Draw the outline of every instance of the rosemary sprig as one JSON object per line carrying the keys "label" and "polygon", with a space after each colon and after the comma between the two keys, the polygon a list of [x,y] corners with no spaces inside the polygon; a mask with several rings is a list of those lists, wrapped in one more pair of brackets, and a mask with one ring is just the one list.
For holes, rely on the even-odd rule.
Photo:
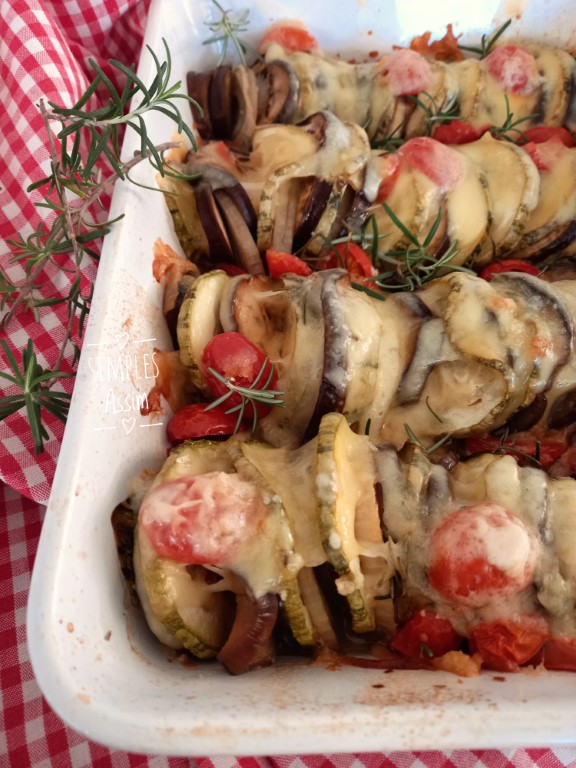
{"label": "rosemary sprig", "polygon": [[[207,370],[221,383],[227,387],[228,391],[206,406],[204,410],[208,411],[226,402],[235,394],[240,396],[240,402],[234,405],[226,411],[227,414],[238,413],[234,433],[238,432],[243,422],[246,410],[250,404],[252,411],[252,434],[255,433],[259,417],[256,405],[259,403],[270,407],[275,406],[284,407],[283,391],[268,389],[275,375],[275,369],[266,357],[258,373],[249,387],[240,386],[234,383],[232,378],[224,376],[213,368]],[[267,379],[260,385],[268,367]]]}
{"label": "rosemary sprig", "polygon": [[[36,452],[41,452],[48,433],[41,419],[44,409],[64,422],[70,398],[68,394],[50,391],[57,381],[75,374],[60,370],[68,351],[72,352],[72,369],[78,362],[85,321],[91,306],[93,286],[82,288],[82,273],[88,261],[99,259],[94,243],[108,233],[117,220],[97,221],[96,212],[103,207],[102,197],[109,192],[117,179],[130,180],[130,171],[144,160],[149,160],[160,174],[172,173],[164,164],[163,153],[178,144],[171,142],[155,145],[149,136],[143,117],[146,112],[159,111],[175,122],[178,131],[186,135],[195,148],[195,138],[176,105],[177,100],[193,101],[181,89],[181,81],[171,85],[172,72],[170,52],[164,40],[166,57],[163,62],[149,49],[155,68],[152,84],[145,86],[133,69],[113,59],[110,63],[126,81],[119,91],[95,61],[89,60],[96,77],[84,94],[71,108],[40,100],[39,107],[49,142],[50,174],[31,184],[28,191],[42,190],[43,198],[34,205],[48,212],[48,223],[41,222],[31,234],[8,241],[13,251],[9,264],[20,263],[26,275],[20,282],[13,281],[7,272],[0,270],[0,309],[4,311],[0,326],[5,329],[18,312],[32,311],[35,320],[40,323],[39,308],[61,304],[67,307],[67,325],[52,371],[41,369],[30,340],[22,357],[22,369],[18,368],[14,354],[5,342],[1,346],[12,373],[1,373],[2,378],[20,390],[19,394],[0,397],[0,420],[24,408],[27,414]],[[69,277],[69,287],[58,294],[44,295],[51,281],[42,280],[44,271],[50,264]],[[121,129],[134,130],[140,138],[140,149],[125,163],[120,156]],[[89,109],[91,98],[97,90],[106,92],[107,100],[101,108]]]}
{"label": "rosemary sprig", "polygon": [[393,264],[394,268],[388,271],[381,272],[372,279],[380,288],[390,291],[408,290],[412,291],[438,276],[446,267],[453,271],[472,272],[469,268],[452,263],[458,252],[458,245],[456,241],[451,243],[447,250],[439,257],[430,254],[427,250],[431,244],[439,228],[443,213],[440,208],[437,216],[424,240],[420,241],[416,235],[410,231],[387,204],[383,202],[383,207],[389,217],[402,233],[409,243],[403,248],[378,253],[378,257],[381,262]]}
{"label": "rosemary sprig", "polygon": [[55,383],[57,379],[70,378],[73,374],[60,371],[48,371],[41,368],[33,349],[32,339],[28,339],[28,343],[22,354],[20,367],[7,342],[1,339],[0,343],[11,370],[12,374],[0,370],[0,377],[19,389],[19,393],[0,398],[0,421],[25,407],[31,428],[36,452],[42,451],[43,440],[48,438],[48,434],[42,422],[41,409],[43,408],[51,413],[62,422],[66,421],[71,397],[69,393],[48,390],[45,385]]}
{"label": "rosemary sprig", "polygon": [[[511,111],[508,95],[504,95],[506,106],[506,117],[501,126],[495,126],[490,129],[490,133],[495,137],[499,137],[512,143],[527,143],[528,139],[526,135],[518,126],[524,123],[532,121],[535,115],[529,115],[518,119],[514,119],[514,115]],[[510,136],[511,133],[516,135]]]}
{"label": "rosemary sprig", "polygon": [[237,33],[245,33],[248,29],[249,9],[242,9],[237,11],[225,10],[217,0],[211,0],[221,14],[218,20],[206,23],[213,35],[202,43],[206,45],[211,44],[220,44],[222,48],[218,64],[222,65],[227,57],[229,45],[233,46],[237,53],[242,65],[246,66],[246,55],[250,54],[254,59],[260,58],[258,51],[239,37]]}
{"label": "rosemary sprig", "polygon": [[418,446],[427,456],[431,456],[435,451],[451,439],[452,435],[448,433],[442,436],[429,447],[425,447],[410,426],[406,422],[404,426],[406,433],[410,442]]}
{"label": "rosemary sprig", "polygon": [[394,152],[405,143],[406,139],[400,136],[401,126],[397,126],[395,130],[386,138],[374,140],[371,143],[371,148],[383,150],[385,152],[390,153]]}
{"label": "rosemary sprig", "polygon": [[408,97],[415,102],[426,114],[426,131],[428,136],[431,135],[435,126],[448,122],[464,120],[462,116],[458,115],[458,108],[457,97],[455,96],[444,106],[438,104],[435,98],[427,91],[423,91],[418,95]]}
{"label": "rosemary sprig", "polygon": [[503,24],[490,36],[482,34],[480,46],[467,46],[460,44],[458,46],[461,50],[472,53],[478,54],[479,58],[482,59],[486,57],[491,51],[496,43],[499,39],[512,23],[512,19],[509,19]]}

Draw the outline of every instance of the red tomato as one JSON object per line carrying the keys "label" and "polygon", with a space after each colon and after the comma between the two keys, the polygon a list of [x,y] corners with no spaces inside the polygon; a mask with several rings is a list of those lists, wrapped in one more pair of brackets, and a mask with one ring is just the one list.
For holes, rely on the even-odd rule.
{"label": "red tomato", "polygon": [[497,46],[489,53],[485,60],[488,71],[493,78],[499,82],[503,90],[515,93],[528,93],[534,89],[539,81],[538,65],[533,55],[526,50],[514,45]]}
{"label": "red tomato", "polygon": [[391,92],[395,95],[416,95],[428,89],[430,84],[432,71],[429,63],[425,58],[415,51],[410,49],[397,49],[383,59],[383,65],[382,76]]}
{"label": "red tomato", "polygon": [[547,623],[538,617],[526,616],[519,621],[502,619],[485,622],[472,628],[470,635],[470,646],[472,651],[480,654],[486,667],[499,671],[515,671],[521,665],[529,661],[538,653],[549,636],[549,629]]}
{"label": "red tomato", "polygon": [[265,33],[259,45],[259,50],[262,54],[273,43],[277,43],[288,52],[310,52],[319,48],[318,40],[305,28],[296,24],[292,24],[286,23],[269,28]]}
{"label": "red tomato", "polygon": [[232,277],[247,274],[246,270],[239,266],[239,265],[221,262],[215,265],[214,268],[216,270],[222,270],[228,275]]}
{"label": "red tomato", "polygon": [[454,120],[437,126],[432,135],[433,139],[447,145],[459,145],[473,142],[481,138],[489,129],[489,127],[478,128],[465,121]]}
{"label": "red tomato", "polygon": [[159,556],[185,564],[224,564],[234,557],[243,544],[256,536],[266,516],[266,507],[261,495],[255,486],[237,475],[220,472],[214,472],[203,475],[183,478],[163,483],[152,489],[144,499],[139,512],[139,523],[155,551]]}
{"label": "red tomato", "polygon": [[399,148],[399,153],[408,163],[411,167],[426,175],[442,189],[447,190],[453,189],[461,180],[463,171],[461,158],[457,151],[450,148],[440,142],[428,137],[416,137],[409,140]]}
{"label": "red tomato", "polygon": [[489,264],[481,271],[479,276],[485,280],[490,281],[493,276],[497,274],[509,272],[521,272],[537,276],[541,274],[541,270],[537,267],[521,259],[508,259],[500,261],[496,261]]}
{"label": "red tomato", "polygon": [[306,262],[294,255],[274,249],[268,248],[265,255],[269,273],[271,277],[277,279],[286,274],[293,274],[301,276],[307,276],[311,274],[312,270]]}
{"label": "red tomato", "polygon": [[383,155],[377,156],[374,160],[380,180],[376,202],[381,203],[385,201],[392,192],[394,188],[402,167],[402,163],[401,156],[396,153],[389,153]]}
{"label": "red tomato", "polygon": [[456,632],[448,620],[439,617],[432,611],[423,608],[415,614],[409,621],[400,628],[390,644],[393,649],[409,657],[421,657],[425,655],[440,656],[451,651],[459,649],[462,639]]}
{"label": "red tomato", "polygon": [[543,663],[546,669],[557,670],[576,671],[576,638],[572,637],[552,637],[545,643],[543,651]]}
{"label": "red tomato", "polygon": [[[204,348],[200,368],[203,380],[217,398],[231,391],[227,383],[220,380],[212,371],[215,371],[229,383],[238,387],[260,389],[275,390],[277,383],[277,373],[274,367],[267,359],[265,353],[242,334],[235,332],[226,332],[213,337]],[[254,407],[260,418],[270,412],[270,406],[263,403],[250,401],[246,405],[244,419],[251,420],[254,416]],[[243,403],[241,393],[233,392],[223,404],[227,410]]]}
{"label": "red tomato", "polygon": [[447,515],[434,531],[430,539],[428,576],[431,586],[446,599],[455,604],[475,608],[486,606],[495,599],[511,597],[524,589],[531,583],[535,565],[537,542],[521,520],[506,509],[494,503],[483,503],[459,509]]}
{"label": "red tomato", "polygon": [[545,172],[550,170],[557,164],[568,148],[559,139],[549,139],[548,141],[540,143],[530,142],[520,145],[523,150],[528,154],[538,169]]}
{"label": "red tomato", "polygon": [[368,254],[356,243],[349,241],[348,242],[338,243],[333,246],[337,253],[331,252],[328,259],[327,268],[334,268],[341,267],[347,270],[354,279],[358,279],[374,277],[377,273]]}
{"label": "red tomato", "polygon": [[530,435],[515,435],[503,440],[496,436],[489,435],[482,437],[474,437],[466,438],[464,442],[466,449],[470,454],[492,452],[496,452],[513,455],[521,466],[533,466],[537,461],[544,470],[549,469],[552,464],[563,455],[566,450],[566,442],[559,440],[548,439],[540,440]]}
{"label": "red tomato", "polygon": [[557,140],[569,148],[573,148],[576,144],[572,135],[565,127],[537,126],[522,131],[527,140],[537,144],[546,142],[550,140]]}
{"label": "red tomato", "polygon": [[196,403],[185,406],[176,413],[169,422],[167,429],[167,438],[174,446],[186,440],[197,439],[208,437],[230,436],[234,434],[237,421],[237,414],[226,414],[227,407],[222,405],[206,410],[206,403]]}

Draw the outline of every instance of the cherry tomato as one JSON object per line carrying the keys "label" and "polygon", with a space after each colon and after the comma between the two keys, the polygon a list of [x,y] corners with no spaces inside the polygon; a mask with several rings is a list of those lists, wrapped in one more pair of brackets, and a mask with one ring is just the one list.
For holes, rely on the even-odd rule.
{"label": "cherry tomato", "polygon": [[557,670],[576,671],[576,638],[572,637],[551,637],[545,644],[543,650],[543,663],[546,669]]}
{"label": "cherry tomato", "polygon": [[301,276],[307,276],[311,274],[312,270],[306,262],[296,256],[289,253],[270,248],[268,248],[265,255],[269,273],[271,277],[277,279],[286,274],[293,274]]}
{"label": "cherry tomato", "polygon": [[382,76],[391,92],[395,95],[415,95],[427,90],[430,84],[432,71],[429,63],[425,58],[415,51],[410,49],[397,49],[383,59],[383,65]]}
{"label": "cherry tomato", "polygon": [[443,190],[453,189],[461,180],[463,171],[461,158],[457,151],[450,148],[440,142],[428,137],[416,137],[409,140],[399,148],[399,153],[411,167],[426,175]]}
{"label": "cherry tomato", "polygon": [[327,268],[335,268],[340,267],[346,269],[354,279],[358,279],[374,277],[377,273],[368,254],[356,243],[350,241],[336,244],[332,247],[338,253],[331,252],[328,259]]}
{"label": "cherry tomato", "polygon": [[254,485],[242,479],[236,474],[227,474],[223,472],[213,472],[208,474],[182,478],[162,483],[151,490],[144,499],[139,512],[139,523],[155,551],[159,556],[185,564],[224,564],[234,557],[243,544],[254,537],[266,516],[266,508],[261,495]]}
{"label": "cherry tomato", "polygon": [[415,614],[409,621],[400,628],[390,644],[393,649],[409,657],[421,657],[427,655],[440,656],[451,651],[459,649],[462,639],[456,632],[448,620],[439,617],[432,611],[423,608]]}
{"label": "cherry tomato", "polygon": [[477,608],[487,605],[496,599],[511,597],[524,589],[531,583],[534,571],[537,542],[522,521],[505,508],[493,503],[483,503],[459,509],[447,515],[433,532],[430,540],[428,577],[432,587],[445,598],[454,604]]}
{"label": "cherry tomato", "polygon": [[284,24],[270,27],[265,33],[259,45],[259,50],[262,54],[273,43],[277,43],[288,52],[310,52],[319,48],[318,41],[308,30],[301,26],[294,24]]}
{"label": "cherry tomato", "polygon": [[537,85],[539,78],[538,65],[533,55],[526,50],[515,45],[496,46],[484,60],[491,76],[500,83],[503,90],[515,93],[529,93]]}
{"label": "cherry tomato", "polygon": [[216,270],[222,270],[228,275],[232,277],[247,274],[246,270],[239,266],[239,265],[221,262],[215,265],[214,268]]}
{"label": "cherry tomato", "polygon": [[[272,390],[276,389],[278,376],[274,367],[267,359],[265,353],[242,334],[235,332],[226,332],[213,337],[204,348],[200,368],[203,379],[216,398],[230,392],[230,387],[211,371],[215,372],[237,387]],[[254,407],[260,418],[270,412],[270,406],[259,402],[247,401],[243,418],[250,420],[254,417]],[[226,410],[242,404],[242,398],[240,393],[234,391],[223,404]]]}
{"label": "cherry tomato", "polygon": [[380,181],[376,201],[378,203],[384,202],[391,194],[395,186],[402,167],[402,159],[400,155],[396,153],[390,153],[376,156],[374,161]]}
{"label": "cherry tomato", "polygon": [[520,145],[523,150],[528,154],[538,169],[545,172],[549,171],[557,164],[568,148],[560,141],[556,139],[551,139],[543,143],[530,142]]}
{"label": "cherry tomato", "polygon": [[569,148],[573,148],[576,144],[572,135],[566,128],[558,126],[536,126],[522,131],[528,141],[538,144],[546,142],[550,140],[557,140]]}
{"label": "cherry tomato", "polygon": [[541,440],[531,435],[515,435],[503,440],[497,436],[490,435],[486,436],[465,438],[464,444],[466,449],[470,454],[491,452],[503,453],[513,455],[521,466],[533,466],[537,463],[545,470],[549,469],[552,464],[563,455],[566,450],[566,445],[565,441],[548,438]]}
{"label": "cherry tomato", "polygon": [[167,427],[167,438],[174,446],[186,440],[197,439],[208,437],[223,437],[233,435],[236,427],[237,419],[237,414],[226,414],[226,405],[219,405],[207,411],[205,403],[196,403],[185,406],[174,414]]}
{"label": "cherry tomato", "polygon": [[515,671],[520,666],[531,660],[538,653],[549,636],[549,629],[547,623],[538,617],[526,616],[518,620],[499,619],[482,623],[472,628],[470,635],[470,646],[472,651],[480,654],[486,667],[499,671]]}
{"label": "cherry tomato", "polygon": [[482,137],[487,131],[489,127],[478,128],[465,121],[454,120],[437,126],[432,135],[433,139],[447,145],[458,145],[465,144],[476,141]]}
{"label": "cherry tomato", "polygon": [[494,275],[509,272],[521,272],[537,276],[541,274],[541,270],[537,267],[521,259],[507,259],[500,261],[496,261],[489,264],[480,272],[480,277],[485,280],[490,281]]}

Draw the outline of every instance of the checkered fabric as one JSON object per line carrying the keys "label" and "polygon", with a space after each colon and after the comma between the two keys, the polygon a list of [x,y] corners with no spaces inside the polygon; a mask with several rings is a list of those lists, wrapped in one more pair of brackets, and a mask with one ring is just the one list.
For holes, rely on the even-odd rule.
{"label": "checkered fabric", "polygon": [[[0,424],[0,474],[7,484],[0,483],[0,768],[138,768],[388,768],[555,768],[576,767],[576,747],[534,750],[427,752],[251,757],[184,758],[137,755],[115,752],[89,741],[65,726],[44,700],[35,681],[27,651],[25,617],[28,588],[44,512],[41,504],[48,496],[63,430],[61,423],[48,421],[50,435],[44,455],[35,456],[24,416],[16,414]],[[37,103],[40,98],[71,104],[85,90],[90,78],[87,61],[91,55],[105,68],[108,57],[132,63],[137,57],[149,0],[0,0],[0,237],[0,264],[12,280],[19,280],[24,274],[20,264],[10,264],[9,238],[29,234],[38,226],[39,214],[25,188],[47,170],[48,153]],[[42,365],[51,366],[56,361],[66,319],[64,309],[45,308],[38,323],[30,313],[19,315],[6,329],[9,343],[21,351],[28,337],[33,338]],[[65,274],[55,267],[46,271],[41,291],[47,297],[66,288]],[[86,265],[85,281],[94,280],[94,266]]]}
{"label": "checkered fabric", "polygon": [[253,757],[236,758],[231,756],[189,758],[136,755],[113,751],[87,740],[67,727],[50,708],[43,697],[34,678],[27,650],[25,617],[27,597],[32,567],[42,524],[44,508],[0,483],[0,768],[380,768],[569,768],[576,768],[576,747],[556,747],[552,749],[474,750],[347,754]]}
{"label": "checkered fabric", "polygon": [[[22,264],[11,262],[12,251],[8,241],[19,235],[26,237],[35,231],[40,221],[40,212],[34,205],[41,192],[27,194],[26,187],[49,172],[48,142],[38,106],[40,99],[70,106],[83,94],[94,75],[87,61],[92,56],[113,80],[117,71],[107,65],[108,59],[115,58],[129,65],[137,61],[150,0],[0,0],[0,198],[0,265],[12,282],[20,282],[25,275]],[[44,453],[36,457],[25,414],[19,412],[0,423],[0,477],[11,486],[39,502],[47,502],[63,432],[63,425],[47,413],[46,419],[49,435]],[[5,329],[6,338],[14,350],[20,352],[31,336],[42,367],[52,368],[56,362],[67,324],[66,306],[61,305],[41,308],[38,323],[30,311],[19,312]],[[71,276],[55,265],[49,265],[43,274],[39,292],[45,299],[61,294],[70,284]],[[85,287],[95,279],[95,266],[87,262],[84,271]],[[0,379],[0,394],[14,394],[5,381]],[[0,353],[0,368],[7,371],[6,361]],[[64,365],[70,363],[72,352],[70,348]]]}

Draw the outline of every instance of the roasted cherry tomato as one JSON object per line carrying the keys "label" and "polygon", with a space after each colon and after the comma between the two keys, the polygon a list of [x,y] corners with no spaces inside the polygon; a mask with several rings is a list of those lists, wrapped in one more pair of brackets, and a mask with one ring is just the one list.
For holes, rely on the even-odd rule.
{"label": "roasted cherry tomato", "polygon": [[212,472],[208,474],[182,478],[160,484],[151,490],[143,500],[139,513],[139,523],[156,553],[162,557],[186,564],[224,564],[231,560],[245,542],[255,537],[266,516],[266,508],[261,495],[254,485],[240,478],[239,474],[227,474],[223,472]]}
{"label": "roasted cherry tomato", "polygon": [[376,201],[378,203],[382,203],[390,196],[395,186],[402,167],[402,161],[401,156],[397,153],[388,153],[374,157],[374,161],[380,181]]}
{"label": "roasted cherry tomato", "polygon": [[222,262],[215,265],[214,268],[216,270],[222,270],[228,275],[232,277],[247,274],[246,270],[239,266],[239,265]]}
{"label": "roasted cherry tomato", "polygon": [[340,267],[347,270],[354,279],[370,278],[375,276],[377,272],[373,265],[371,258],[368,255],[358,244],[350,241],[335,244],[328,258],[327,268],[336,268]]}
{"label": "roasted cherry tomato", "polygon": [[543,650],[543,663],[546,669],[555,670],[576,671],[576,638],[572,637],[551,637],[545,644]]}
{"label": "roasted cherry tomato", "polygon": [[226,414],[227,406],[222,405],[206,410],[207,403],[195,403],[186,406],[179,410],[171,419],[167,427],[167,437],[170,442],[175,445],[187,440],[200,439],[207,437],[226,437],[234,434],[237,422],[237,414]]}
{"label": "roasted cherry tomato", "polygon": [[[200,367],[203,380],[217,398],[231,391],[230,385],[247,389],[262,390],[275,390],[277,385],[277,372],[263,351],[239,332],[226,332],[213,337],[204,348]],[[267,404],[248,399],[245,406],[244,419],[251,420],[254,416],[254,407],[260,418],[271,410]],[[240,392],[232,392],[224,403],[226,410],[242,404],[243,398]],[[221,380],[218,375],[226,380]]]}
{"label": "roasted cherry tomato", "polygon": [[294,24],[283,23],[269,28],[265,33],[259,45],[259,51],[264,52],[273,43],[277,43],[288,52],[309,52],[313,51],[319,47],[318,41],[308,30],[301,26]]}
{"label": "roasted cherry tomato", "polygon": [[405,95],[417,95],[429,88],[432,75],[432,70],[428,60],[414,50],[402,48],[395,50],[383,58],[382,76],[391,92],[396,96]]}
{"label": "roasted cherry tomato", "polygon": [[459,145],[469,143],[480,139],[489,128],[488,127],[478,128],[465,121],[454,120],[437,126],[432,135],[433,139],[447,145]]}
{"label": "roasted cherry tomato", "polygon": [[479,653],[483,660],[484,666],[497,671],[515,671],[520,666],[528,662],[539,653],[550,634],[547,623],[539,617],[526,616],[516,620],[499,619],[482,623],[473,627],[470,633],[470,648],[475,653]]}
{"label": "roasted cherry tomato", "polygon": [[539,80],[539,74],[537,62],[532,54],[526,50],[515,45],[496,46],[488,55],[485,60],[488,71],[493,78],[499,82],[503,90],[514,93],[528,93],[535,88]]}
{"label": "roasted cherry tomato", "polygon": [[566,450],[566,445],[565,441],[548,438],[540,440],[530,435],[516,435],[503,439],[496,436],[489,435],[484,437],[472,437],[464,439],[464,446],[470,454],[493,452],[513,455],[521,466],[532,466],[539,465],[545,470],[549,469],[552,464],[563,455]]}
{"label": "roasted cherry tomato", "polygon": [[521,272],[537,276],[541,274],[541,270],[536,266],[530,263],[520,259],[507,259],[505,260],[492,262],[482,269],[479,276],[485,280],[490,281],[494,275],[509,272]]}
{"label": "roasted cherry tomato", "polygon": [[301,276],[307,276],[311,274],[312,270],[306,262],[296,256],[289,253],[270,248],[268,248],[265,255],[269,273],[271,277],[277,279],[286,274],[293,274]]}
{"label": "roasted cherry tomato", "polygon": [[459,649],[462,639],[456,632],[448,620],[438,617],[432,610],[422,609],[417,612],[409,621],[400,628],[390,644],[393,649],[409,657],[440,656],[451,651]]}
{"label": "roasted cherry tomato", "polygon": [[480,608],[500,599],[511,597],[526,588],[532,581],[536,558],[537,542],[523,522],[504,507],[491,503],[481,503],[456,510],[448,514],[433,532],[429,544],[429,560],[428,575],[431,586],[446,599],[454,604],[474,608]]}
{"label": "roasted cherry tomato", "polygon": [[462,177],[463,169],[461,157],[456,150],[450,148],[440,142],[428,137],[416,137],[405,142],[398,151],[410,166],[428,177],[443,190],[450,190],[457,186]]}
{"label": "roasted cherry tomato", "polygon": [[550,140],[537,143],[532,141],[519,146],[528,154],[539,171],[547,172],[555,167],[568,150],[564,143],[556,139],[550,139]]}
{"label": "roasted cherry tomato", "polygon": [[532,142],[538,144],[546,142],[550,140],[557,140],[569,148],[573,148],[576,144],[572,135],[566,128],[559,126],[536,126],[522,131],[528,142]]}

